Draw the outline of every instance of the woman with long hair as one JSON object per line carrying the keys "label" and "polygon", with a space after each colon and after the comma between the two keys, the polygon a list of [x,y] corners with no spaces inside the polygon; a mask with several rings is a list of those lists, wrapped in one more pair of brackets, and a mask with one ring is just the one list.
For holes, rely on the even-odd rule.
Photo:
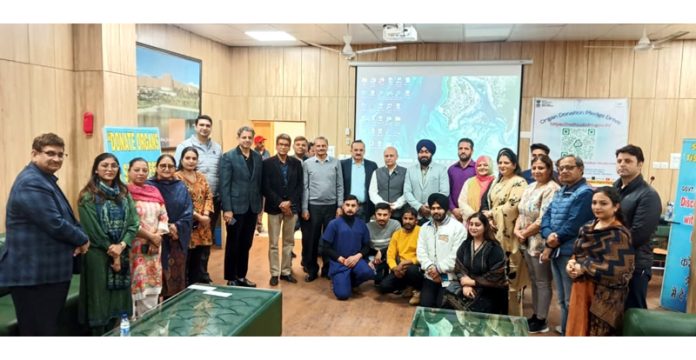
{"label": "woman with long hair", "polygon": [[523,289],[530,284],[527,268],[522,253],[519,249],[520,245],[514,234],[515,225],[518,215],[518,205],[528,182],[521,175],[521,171],[517,157],[510,148],[502,148],[496,157],[499,174],[489,188],[487,196],[489,210],[482,211],[491,221],[492,225],[496,230],[496,238],[500,243],[509,261],[507,273],[510,282],[509,287],[509,315],[523,316]]}
{"label": "woman with long hair", "polygon": [[151,185],[145,184],[149,173],[148,162],[144,159],[139,157],[131,160],[129,164],[128,175],[129,182],[128,189],[135,203],[136,209],[140,219],[140,225],[137,235],[133,241],[130,254],[131,270],[131,290],[134,306],[134,316],[138,318],[157,305],[159,296],[162,290],[162,267],[160,261],[160,251],[163,235],[169,233],[168,220],[164,200],[158,189]]}
{"label": "woman with long hair", "polygon": [[445,301],[454,309],[486,313],[507,314],[508,308],[508,283],[505,271],[506,256],[503,250],[496,239],[488,218],[479,211],[469,216],[467,220],[467,239],[462,243],[457,252],[454,272],[456,277],[449,285],[445,294]]}
{"label": "woman with long hair", "polygon": [[210,215],[213,211],[213,196],[211,192],[207,181],[204,175],[196,170],[198,165],[198,152],[193,146],[183,148],[179,162],[178,170],[175,175],[182,181],[188,190],[193,202],[193,227],[188,249],[187,266],[187,284],[191,284],[200,282],[204,282],[203,276],[208,273],[207,268],[208,259],[210,255],[210,249],[212,245],[212,235],[210,227]]}
{"label": "woman with long hair", "polygon": [[569,306],[568,318],[565,332],[566,336],[604,336],[620,334],[628,285],[633,273],[635,258],[630,232],[623,224],[623,219],[620,207],[621,199],[617,189],[606,185],[595,190],[592,199],[592,209],[595,219],[582,227],[574,244],[574,252],[566,267],[566,271],[573,281]]}
{"label": "woman with long hair", "polygon": [[146,182],[158,189],[164,200],[169,222],[168,227],[169,233],[162,237],[161,259],[163,276],[162,295],[165,300],[186,288],[186,259],[189,241],[191,237],[192,221],[192,200],[185,185],[175,175],[176,162],[172,155],[164,154],[156,160],[156,174]]}
{"label": "woman with long hair", "polygon": [[90,179],[79,194],[78,206],[81,223],[91,242],[90,249],[83,257],[80,286],[79,317],[80,322],[89,326],[93,335],[100,335],[116,326],[123,313],[132,315],[131,281],[128,250],[138,230],[139,220],[134,201],[120,178],[120,166],[116,157],[109,153],[102,153],[94,159]]}
{"label": "woman with long hair", "polygon": [[552,272],[550,262],[540,262],[540,255],[546,249],[544,239],[540,236],[541,220],[543,215],[550,204],[555,193],[560,187],[553,177],[553,161],[547,156],[542,154],[533,158],[532,163],[531,173],[535,181],[528,185],[524,192],[518,205],[519,213],[514,230],[514,234],[522,249],[530,276],[531,283],[533,315],[528,319],[529,333],[548,332],[547,317],[552,295]]}
{"label": "woman with long hair", "polygon": [[479,211],[481,207],[481,201],[482,197],[486,192],[494,179],[492,159],[486,155],[481,155],[476,160],[476,175],[466,180],[463,185],[458,200],[458,206],[464,219],[466,219],[472,214]]}

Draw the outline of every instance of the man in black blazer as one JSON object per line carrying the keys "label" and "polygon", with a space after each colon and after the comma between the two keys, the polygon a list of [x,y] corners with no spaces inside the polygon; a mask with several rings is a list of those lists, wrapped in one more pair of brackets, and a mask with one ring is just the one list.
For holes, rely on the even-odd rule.
{"label": "man in black blazer", "polygon": [[57,178],[54,174],[62,167],[65,156],[63,139],[52,133],[46,133],[35,138],[32,145],[32,160],[18,175],[10,191],[6,212],[6,245],[0,248],[0,287],[9,287],[14,305],[20,336],[53,336],[57,335],[59,314],[65,303],[73,273],[73,254],[85,254],[89,247],[88,237],[76,219],[68,201],[57,183]]}
{"label": "man in black blazer", "polygon": [[[265,211],[268,215],[269,243],[269,257],[271,277],[269,283],[272,287],[278,285],[279,278],[292,283],[297,282],[292,273],[292,252],[294,244],[295,223],[302,206],[303,174],[302,163],[296,158],[288,155],[291,144],[291,137],[286,134],[279,134],[276,139],[276,145],[277,155],[263,161],[262,191],[265,198]],[[282,263],[278,249],[279,235],[282,236]]]}
{"label": "man in black blazer", "polygon": [[223,218],[227,225],[227,237],[224,264],[224,276],[229,285],[251,287],[256,287],[256,284],[248,280],[246,276],[248,269],[249,251],[252,245],[257,216],[261,212],[262,202],[261,190],[262,180],[262,159],[260,155],[251,149],[253,138],[255,133],[253,129],[247,126],[242,126],[237,133],[239,145],[222,156],[220,168],[220,186],[223,214]]}
{"label": "man in black blazer", "polygon": [[[340,160],[343,174],[344,190],[344,198],[350,194],[354,195],[358,198],[359,206],[359,210],[356,216],[360,217],[367,223],[374,212],[374,204],[370,201],[369,194],[369,185],[373,174],[377,167],[376,163],[364,158],[365,145],[362,140],[355,140],[351,145],[351,159]],[[355,170],[355,176],[352,175]]]}

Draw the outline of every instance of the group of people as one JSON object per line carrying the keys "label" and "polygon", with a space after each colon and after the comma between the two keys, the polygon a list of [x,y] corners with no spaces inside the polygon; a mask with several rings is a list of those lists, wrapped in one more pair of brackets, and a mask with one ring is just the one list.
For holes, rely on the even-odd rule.
{"label": "group of people", "polygon": [[78,196],[79,223],[54,177],[65,159],[63,139],[52,133],[38,136],[32,145],[32,161],[16,178],[7,205],[7,241],[0,257],[0,286],[11,287],[21,335],[50,335],[56,332],[58,313],[63,306],[73,272],[79,270],[81,278],[79,320],[98,335],[115,326],[123,314],[138,317],[192,283],[211,283],[207,265],[219,215],[227,228],[223,275],[228,285],[256,287],[248,277],[249,253],[262,211],[268,216],[270,286],[298,282],[292,269],[295,230],[301,229],[304,282],[312,282],[321,276],[329,279],[336,298],[346,300],[361,283],[372,279],[381,293],[405,293],[413,305],[522,316],[523,289],[532,288],[533,314],[528,320],[531,332],[547,332],[553,278],[562,312],[561,333],[569,335],[606,335],[618,332],[624,307],[645,307],[652,256],[649,240],[658,223],[661,208],[659,196],[641,177],[642,149],[630,144],[616,151],[619,180],[611,187],[591,188],[583,176],[583,160],[570,154],[556,161],[556,171],[545,144],[532,144],[531,168],[524,178],[516,154],[509,148],[500,149],[495,163],[486,155],[473,159],[474,142],[466,137],[458,141],[458,161],[448,168],[431,160],[437,149],[435,142],[424,138],[416,146],[418,162],[407,168],[398,165],[398,150],[387,146],[382,167],[364,157],[365,144],[358,139],[350,145],[351,158],[339,160],[327,154],[329,141],[321,135],[314,140],[311,155],[307,138],[279,134],[275,140],[276,155],[270,156],[252,127],[244,126],[237,131],[238,146],[226,152],[211,137],[213,119],[203,114],[195,122],[195,134],[177,146],[175,155],[163,154],[157,159],[154,176],[149,177],[148,162],[141,158],[132,159],[127,166],[128,184],[121,182],[121,165],[115,155],[105,152],[95,158],[89,180]]}

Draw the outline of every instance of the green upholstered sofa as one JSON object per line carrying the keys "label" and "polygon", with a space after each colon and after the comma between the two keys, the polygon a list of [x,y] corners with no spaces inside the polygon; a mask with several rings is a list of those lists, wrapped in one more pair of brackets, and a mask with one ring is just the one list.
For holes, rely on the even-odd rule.
{"label": "green upholstered sofa", "polygon": [[632,308],[625,312],[623,326],[623,336],[696,336],[696,314],[688,314],[677,312],[662,310],[649,310]]}
{"label": "green upholstered sofa", "polygon": [[[79,275],[74,275],[71,281],[70,287],[64,308],[59,317],[59,335],[82,335],[87,334],[86,329],[78,324],[77,318],[78,310],[78,299],[80,283],[80,279]],[[14,336],[18,335],[18,328],[14,305],[8,288],[0,288],[0,336]],[[4,234],[0,234],[0,249],[4,246],[5,237]]]}

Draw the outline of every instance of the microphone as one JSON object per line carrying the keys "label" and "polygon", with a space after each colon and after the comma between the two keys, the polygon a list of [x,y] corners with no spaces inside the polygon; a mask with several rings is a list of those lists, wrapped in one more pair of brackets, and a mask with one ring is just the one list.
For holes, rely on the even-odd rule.
{"label": "microphone", "polygon": [[650,180],[649,185],[653,185],[652,184],[655,179],[655,176],[650,176]]}

